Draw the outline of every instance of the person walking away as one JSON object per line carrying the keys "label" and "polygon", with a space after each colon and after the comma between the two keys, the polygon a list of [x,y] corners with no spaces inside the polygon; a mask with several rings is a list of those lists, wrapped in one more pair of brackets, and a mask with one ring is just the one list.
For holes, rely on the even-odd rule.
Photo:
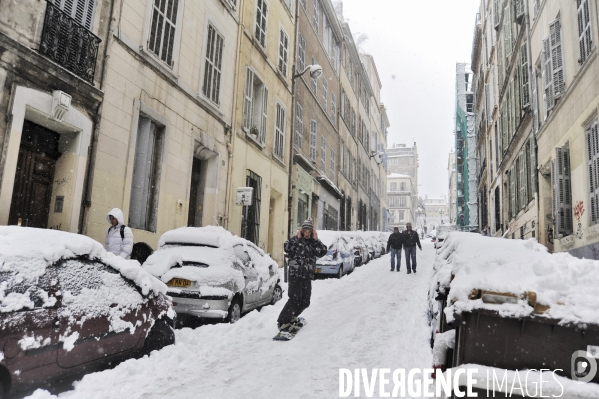
{"label": "person walking away", "polygon": [[394,271],[397,257],[397,272],[401,271],[400,270],[401,262],[402,238],[398,227],[395,227],[393,233],[389,236],[387,246],[387,252],[391,254],[391,271]]}
{"label": "person walking away", "polygon": [[407,223],[406,226],[407,230],[403,233],[403,240],[402,240],[404,249],[407,268],[407,274],[411,274],[411,270],[416,274],[416,268],[417,264],[416,259],[416,244],[421,251],[422,249],[419,237],[416,231],[412,230],[412,226],[411,223]]}
{"label": "person walking away", "polygon": [[105,245],[105,249],[109,252],[126,259],[130,256],[133,248],[134,239],[133,234],[130,228],[124,224],[124,219],[122,211],[118,208],[114,208],[107,214],[106,218],[110,225],[110,226],[106,234]]}
{"label": "person walking away", "polygon": [[326,255],[327,251],[327,247],[318,238],[317,232],[313,228],[313,223],[311,217],[303,222],[301,229],[298,230],[297,236],[292,237],[285,243],[284,248],[288,258],[288,271],[289,275],[288,286],[288,300],[278,318],[278,327],[280,331],[287,331],[294,325],[302,327],[305,321],[297,317],[310,305],[311,289],[311,281],[313,277],[316,259]]}

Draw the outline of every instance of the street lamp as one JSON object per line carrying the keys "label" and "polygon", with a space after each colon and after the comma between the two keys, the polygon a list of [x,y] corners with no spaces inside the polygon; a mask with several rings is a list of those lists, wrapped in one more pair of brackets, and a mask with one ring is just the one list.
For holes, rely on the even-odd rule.
{"label": "street lamp", "polygon": [[294,95],[295,94],[293,88],[294,90],[295,79],[301,76],[307,72],[309,69],[310,71],[310,77],[313,79],[318,79],[322,74],[322,68],[321,66],[317,64],[307,66],[302,72],[293,75],[293,82],[292,95]]}

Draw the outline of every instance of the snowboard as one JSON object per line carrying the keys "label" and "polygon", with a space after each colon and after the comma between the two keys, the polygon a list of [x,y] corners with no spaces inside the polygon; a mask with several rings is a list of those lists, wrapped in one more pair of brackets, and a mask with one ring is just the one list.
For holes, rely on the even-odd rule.
{"label": "snowboard", "polygon": [[302,327],[306,325],[306,320],[302,318],[298,318],[287,331],[280,331],[272,340],[279,341],[288,341],[294,338],[296,334],[300,331]]}

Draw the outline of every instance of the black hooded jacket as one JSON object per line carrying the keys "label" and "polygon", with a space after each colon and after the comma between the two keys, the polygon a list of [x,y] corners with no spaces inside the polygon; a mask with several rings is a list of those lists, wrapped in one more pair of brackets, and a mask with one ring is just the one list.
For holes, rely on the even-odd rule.
{"label": "black hooded jacket", "polygon": [[311,279],[313,276],[316,259],[324,256],[327,252],[327,248],[319,239],[307,239],[294,236],[285,243],[284,248],[289,260],[288,264],[289,270],[289,276],[293,278]]}
{"label": "black hooded jacket", "polygon": [[402,237],[400,233],[399,232],[397,233],[392,233],[389,237],[387,245],[387,252],[389,252],[390,248],[395,249],[402,249]]}
{"label": "black hooded jacket", "polygon": [[417,245],[420,249],[422,249],[418,233],[416,231],[412,230],[410,231],[406,230],[402,235],[404,248],[405,247],[413,247]]}

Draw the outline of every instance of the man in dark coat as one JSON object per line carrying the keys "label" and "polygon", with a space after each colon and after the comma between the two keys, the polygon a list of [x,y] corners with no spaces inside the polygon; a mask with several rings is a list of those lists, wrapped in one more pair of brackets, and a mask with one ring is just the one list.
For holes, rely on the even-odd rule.
{"label": "man in dark coat", "polygon": [[407,266],[407,274],[411,274],[411,270],[416,274],[416,268],[417,264],[416,259],[416,245],[422,250],[419,237],[416,231],[413,231],[411,223],[407,223],[406,226],[407,230],[403,234],[402,241],[405,253],[406,262]]}
{"label": "man in dark coat", "polygon": [[316,259],[326,255],[328,249],[318,238],[317,232],[313,228],[313,222],[310,218],[303,222],[302,227],[295,236],[289,239],[285,244],[285,249],[288,259],[288,271],[289,275],[288,288],[288,295],[289,299],[278,317],[278,326],[280,331],[286,331],[294,324],[303,324],[297,317],[310,305],[311,289],[311,281],[313,277]]}
{"label": "man in dark coat", "polygon": [[393,233],[389,236],[387,246],[387,252],[391,251],[391,271],[394,271],[395,267],[395,260],[397,257],[397,272],[400,272],[401,261],[402,237],[399,231],[399,227],[395,227]]}

